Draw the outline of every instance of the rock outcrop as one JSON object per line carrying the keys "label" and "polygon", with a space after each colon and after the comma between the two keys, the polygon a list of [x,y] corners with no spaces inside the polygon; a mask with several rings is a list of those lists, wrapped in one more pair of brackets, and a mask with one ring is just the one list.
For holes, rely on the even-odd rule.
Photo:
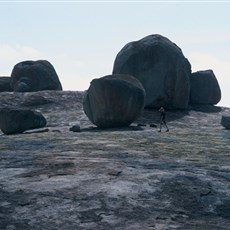
{"label": "rock outcrop", "polygon": [[51,63],[45,60],[40,60],[36,61],[24,61],[17,64],[14,67],[11,74],[11,86],[14,92],[29,92],[45,90],[62,90],[62,86],[60,82],[57,74],[54,68]]}
{"label": "rock outcrop", "polygon": [[[40,92],[19,93],[1,92],[0,104],[9,107],[17,106],[21,108],[28,109],[22,102],[33,96],[43,97],[53,103],[36,105],[36,110],[40,110],[47,120],[47,124],[43,132],[25,131],[24,134],[11,136],[0,133],[0,230],[11,230],[108,230],[148,230],[152,229],[203,230],[229,230],[230,222],[230,191],[229,187],[230,171],[229,163],[230,159],[230,131],[221,126],[220,121],[223,114],[230,115],[230,109],[216,106],[196,106],[196,110],[175,110],[167,111],[167,121],[170,129],[170,133],[160,132],[149,124],[159,124],[159,111],[155,109],[144,109],[136,121],[128,127],[101,129],[94,126],[83,111],[82,102],[85,92],[69,91],[38,91]],[[81,132],[72,132],[68,129],[79,122],[81,126]],[[133,130],[138,124],[144,125]]]}
{"label": "rock outcrop", "polygon": [[121,75],[109,75],[98,79],[94,79],[91,83],[89,88],[86,93],[83,103],[83,107],[86,114],[93,124],[103,128],[125,126],[129,125],[139,116],[141,112],[144,107],[145,97],[145,91],[143,87],[139,81],[135,78],[129,75]]}
{"label": "rock outcrop", "polygon": [[8,135],[11,134],[15,134],[22,133],[27,130],[32,129],[38,128],[45,127],[46,123],[46,119],[45,118],[40,112],[29,110],[20,109],[2,108],[0,111],[0,128],[3,133]]}
{"label": "rock outcrop", "polygon": [[10,77],[0,77],[0,92],[11,92],[12,90],[11,86],[10,85]]}
{"label": "rock outcrop", "polygon": [[214,105],[218,103],[220,101],[221,97],[221,91],[218,82],[214,73],[212,70],[207,70],[203,71],[198,71],[191,74],[191,81],[190,100],[190,104],[197,104],[210,105]]}
{"label": "rock outcrop", "polygon": [[172,109],[183,109],[187,108],[189,102],[191,66],[188,60],[184,56],[181,49],[167,38],[160,35],[151,35],[135,42],[131,42],[124,46],[116,56],[113,68],[113,74],[129,74],[137,78],[142,84],[146,92],[146,98],[145,107],[154,107],[158,108],[161,106]]}
{"label": "rock outcrop", "polygon": [[230,129],[230,116],[222,115],[221,122],[222,126],[226,128],[226,129]]}

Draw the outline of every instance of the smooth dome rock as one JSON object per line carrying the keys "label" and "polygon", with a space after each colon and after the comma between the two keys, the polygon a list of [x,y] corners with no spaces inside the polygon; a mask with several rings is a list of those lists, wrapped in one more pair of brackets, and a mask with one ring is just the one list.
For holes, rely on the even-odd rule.
{"label": "smooth dome rock", "polygon": [[62,90],[62,87],[57,74],[54,68],[51,64],[51,63],[45,60],[39,60],[37,61],[24,61],[17,64],[14,67],[11,74],[11,81],[10,83],[13,90],[13,91],[18,92],[30,92],[46,90]]}
{"label": "smooth dome rock", "polygon": [[83,103],[84,112],[92,123],[99,127],[105,128],[114,127],[129,126],[140,114],[144,107],[145,97],[145,91],[141,83],[137,79],[132,76],[128,75],[109,75],[104,77],[92,80],[89,88],[84,96]]}
{"label": "smooth dome rock", "polygon": [[190,91],[190,84],[191,66],[188,60],[184,56],[181,49],[167,38],[157,34],[155,35],[150,35],[140,40],[129,43],[122,48],[115,58],[113,69],[113,74],[129,74],[137,78],[142,84],[146,92],[146,98],[145,107],[153,107],[158,108],[161,106],[172,109],[184,109],[188,106]]}
{"label": "smooth dome rock", "polygon": [[206,70],[204,71],[198,71],[191,74],[191,81],[190,100],[190,104],[196,104],[213,105],[217,104],[220,101],[221,97],[221,91],[218,82],[214,73],[212,70]]}
{"label": "smooth dome rock", "polygon": [[4,134],[17,134],[22,133],[27,130],[45,127],[46,125],[46,120],[44,116],[39,112],[30,110],[16,109],[6,108],[4,108],[0,110],[0,128]]}

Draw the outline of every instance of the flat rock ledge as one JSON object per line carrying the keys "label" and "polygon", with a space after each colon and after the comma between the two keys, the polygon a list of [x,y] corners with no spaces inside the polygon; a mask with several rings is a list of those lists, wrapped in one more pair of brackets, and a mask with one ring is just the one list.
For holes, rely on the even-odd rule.
{"label": "flat rock ledge", "polygon": [[[167,229],[196,230],[206,229],[215,230],[228,230],[230,225],[230,192],[229,188],[230,176],[230,132],[220,124],[222,115],[230,112],[230,108],[214,107],[198,107],[185,111],[168,111],[167,121],[170,131],[158,133],[158,128],[149,125],[159,123],[159,115],[157,110],[144,110],[141,116],[128,128],[99,129],[90,123],[83,111],[82,102],[84,92],[73,92],[69,91],[57,92],[45,91],[33,93],[1,93],[0,102],[2,106],[15,106],[39,110],[47,120],[46,132],[35,132],[7,136],[0,132],[0,229],[13,230],[54,230],[58,229],[69,230],[113,229],[118,230],[124,229],[131,230]],[[23,102],[31,96],[43,97],[51,103],[26,106]],[[68,129],[76,124],[80,124],[82,132],[72,132]]]}

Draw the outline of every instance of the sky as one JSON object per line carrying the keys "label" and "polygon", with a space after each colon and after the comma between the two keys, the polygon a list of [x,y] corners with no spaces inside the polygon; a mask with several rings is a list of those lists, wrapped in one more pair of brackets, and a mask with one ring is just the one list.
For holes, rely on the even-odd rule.
{"label": "sky", "polygon": [[183,54],[191,64],[193,72],[212,69],[220,85],[222,96],[219,106],[230,107],[230,13],[230,1],[86,1],[9,1],[0,1],[0,76],[10,76],[14,65],[24,60],[48,60],[54,67],[58,75],[64,90],[81,91],[88,89],[92,79],[99,78],[112,73],[113,65],[117,54],[127,43],[139,40],[146,36],[153,34],[159,34],[169,39],[182,49]]}

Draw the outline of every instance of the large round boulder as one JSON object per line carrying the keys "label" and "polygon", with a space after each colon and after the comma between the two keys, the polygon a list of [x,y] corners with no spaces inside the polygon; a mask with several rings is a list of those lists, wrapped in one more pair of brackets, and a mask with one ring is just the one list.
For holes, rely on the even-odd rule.
{"label": "large round boulder", "polygon": [[157,35],[150,35],[140,40],[129,43],[122,48],[115,58],[113,69],[113,74],[129,74],[137,78],[142,84],[146,92],[146,98],[145,107],[154,107],[158,108],[161,106],[172,109],[177,108],[182,109],[187,108],[189,100],[190,88],[190,84],[191,66],[188,60],[184,56],[181,49],[175,44],[165,37],[155,34]]}
{"label": "large round boulder", "polygon": [[109,75],[96,79],[92,80],[90,86],[86,92],[84,96],[83,103],[83,108],[85,113],[91,122],[97,126],[103,128],[119,127],[124,126],[129,126],[140,114],[144,107],[145,97],[145,91],[142,85],[137,79],[132,76],[128,75]]}
{"label": "large round boulder", "polygon": [[12,90],[11,86],[10,85],[10,77],[0,77],[0,92],[11,92]]}
{"label": "large round boulder", "polygon": [[11,74],[11,86],[14,92],[29,92],[47,90],[62,90],[62,87],[57,74],[54,68],[51,63],[45,60],[39,60],[37,61],[24,61],[17,64],[14,67]]}
{"label": "large round boulder", "polygon": [[191,74],[191,81],[190,100],[190,104],[197,104],[210,105],[214,105],[218,103],[220,101],[221,97],[221,91],[218,82],[214,73],[212,70],[207,70],[203,71],[198,71]]}
{"label": "large round boulder", "polygon": [[17,134],[22,133],[27,130],[38,128],[41,128],[46,126],[46,120],[44,116],[39,112],[30,110],[16,109],[6,108],[2,108],[0,111],[0,128],[3,133],[8,135],[11,134]]}

